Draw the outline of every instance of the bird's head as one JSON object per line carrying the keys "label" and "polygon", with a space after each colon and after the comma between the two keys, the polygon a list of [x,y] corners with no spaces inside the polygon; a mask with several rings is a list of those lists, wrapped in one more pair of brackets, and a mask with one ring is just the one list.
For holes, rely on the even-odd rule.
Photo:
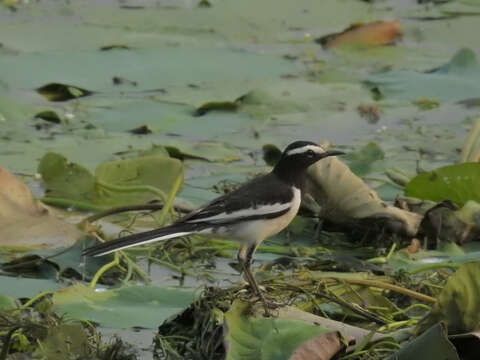
{"label": "bird's head", "polygon": [[304,172],[309,166],[322,159],[331,156],[341,155],[345,153],[339,151],[331,150],[329,151],[312,142],[306,141],[295,141],[285,148],[279,161],[275,167],[274,172],[283,177],[290,177]]}

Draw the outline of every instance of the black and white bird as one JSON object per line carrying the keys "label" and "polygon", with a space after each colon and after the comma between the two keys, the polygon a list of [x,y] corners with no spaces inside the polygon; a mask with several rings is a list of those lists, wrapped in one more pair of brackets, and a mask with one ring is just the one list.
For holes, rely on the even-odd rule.
{"label": "black and white bird", "polygon": [[235,239],[240,242],[240,248],[237,256],[245,277],[251,288],[261,299],[268,314],[267,304],[251,271],[252,257],[256,249],[263,240],[280,232],[291,222],[298,212],[301,201],[301,191],[308,167],[323,158],[344,154],[339,151],[327,151],[317,144],[306,141],[296,141],[287,146],[279,161],[270,173],[253,179],[228,194],[219,197],[181,218],[172,224],[158,229],[130,235],[85,249],[83,254],[90,256],[99,256],[130,247],[193,234],[202,234]]}

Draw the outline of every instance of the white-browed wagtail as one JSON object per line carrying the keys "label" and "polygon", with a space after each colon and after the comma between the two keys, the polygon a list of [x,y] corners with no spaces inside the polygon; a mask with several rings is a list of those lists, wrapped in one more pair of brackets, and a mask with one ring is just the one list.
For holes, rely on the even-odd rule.
{"label": "white-browed wagtail", "polygon": [[237,239],[241,245],[237,256],[245,277],[251,288],[261,299],[268,314],[267,304],[251,271],[252,257],[256,249],[263,240],[280,232],[291,222],[298,212],[301,201],[301,191],[306,175],[307,168],[314,163],[326,157],[344,154],[339,151],[327,151],[315,143],[304,141],[297,141],[286,147],[279,161],[270,173],[253,179],[231,192],[212,201],[181,218],[173,224],[160,228],[127,236],[91,247],[84,250],[83,255],[99,256],[130,247],[193,234],[202,234]]}

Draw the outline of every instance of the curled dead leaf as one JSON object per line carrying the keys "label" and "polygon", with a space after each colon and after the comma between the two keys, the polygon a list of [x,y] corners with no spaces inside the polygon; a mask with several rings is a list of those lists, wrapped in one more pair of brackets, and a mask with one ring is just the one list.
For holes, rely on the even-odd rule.
{"label": "curled dead leaf", "polygon": [[371,219],[376,221],[383,220],[385,225],[390,231],[410,237],[414,236],[418,231],[422,216],[387,204],[381,199],[375,191],[368,187],[366,183],[352,172],[346,164],[336,157],[330,157],[316,163],[309,168],[306,186],[306,196],[320,206],[318,210],[320,216],[338,224],[355,226],[360,221]]}
{"label": "curled dead leaf", "polygon": [[324,48],[330,48],[342,45],[352,44],[363,45],[373,45],[377,46],[384,45],[388,45],[393,43],[402,36],[402,23],[398,20],[391,21],[379,21],[366,24],[354,24],[343,31],[339,33],[328,34],[315,40],[318,43]]}

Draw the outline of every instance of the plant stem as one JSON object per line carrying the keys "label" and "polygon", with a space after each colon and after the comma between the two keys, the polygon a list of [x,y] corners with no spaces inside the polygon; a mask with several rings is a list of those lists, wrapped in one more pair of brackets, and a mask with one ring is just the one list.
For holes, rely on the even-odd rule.
{"label": "plant stem", "polygon": [[30,306],[34,303],[38,301],[40,299],[46,296],[51,295],[55,292],[51,291],[43,291],[28,301],[19,308],[19,310],[21,310],[25,309]]}
{"label": "plant stem", "polygon": [[422,294],[396,285],[374,280],[360,279],[337,278],[333,278],[339,282],[343,281],[355,285],[361,285],[370,287],[374,287],[386,289],[400,293],[424,302],[435,303],[436,299],[427,295]]}
{"label": "plant stem", "polygon": [[429,264],[407,271],[411,274],[416,274],[424,271],[435,270],[442,268],[448,268],[456,270],[460,266],[459,264],[451,263],[435,263],[433,264]]}
{"label": "plant stem", "polygon": [[109,263],[106,264],[99,269],[95,274],[89,285],[91,288],[95,288],[96,285],[102,275],[107,271],[114,267],[119,265],[119,254],[116,252],[114,256],[114,260]]}

